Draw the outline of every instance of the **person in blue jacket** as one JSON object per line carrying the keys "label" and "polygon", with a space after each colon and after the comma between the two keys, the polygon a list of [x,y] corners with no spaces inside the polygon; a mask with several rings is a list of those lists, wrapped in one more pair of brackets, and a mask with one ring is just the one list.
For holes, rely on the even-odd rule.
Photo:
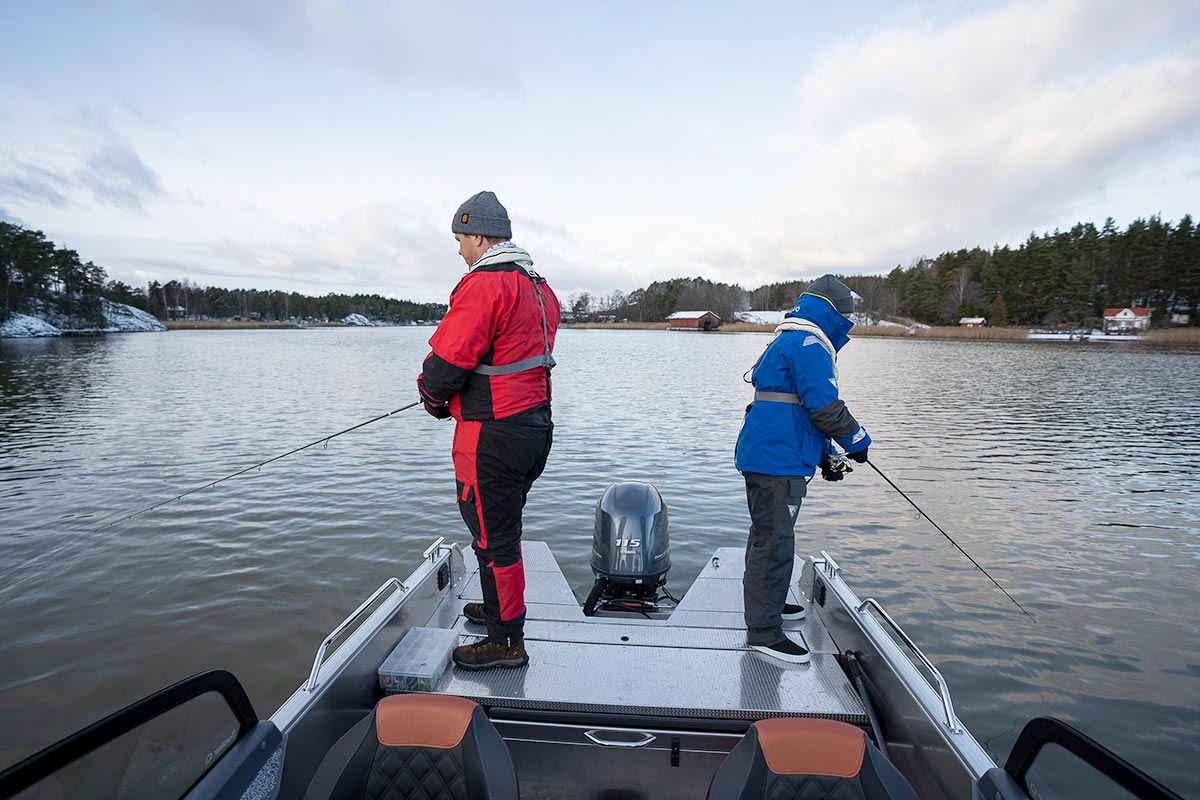
{"label": "person in blue jacket", "polygon": [[776,330],[773,339],[751,370],[756,397],[747,410],[736,445],[736,467],[744,476],[751,522],[746,552],[743,588],[748,644],[758,651],[791,663],[806,663],[809,659],[807,648],[783,634],[782,619],[803,619],[804,608],[786,602],[794,559],[794,525],[808,483],[819,466],[826,480],[841,480],[841,473],[829,467],[833,441],[855,462],[865,463],[871,438],[840,400],[837,376],[837,352],[848,342],[854,305],[851,290],[832,275],[824,275],[809,286]]}

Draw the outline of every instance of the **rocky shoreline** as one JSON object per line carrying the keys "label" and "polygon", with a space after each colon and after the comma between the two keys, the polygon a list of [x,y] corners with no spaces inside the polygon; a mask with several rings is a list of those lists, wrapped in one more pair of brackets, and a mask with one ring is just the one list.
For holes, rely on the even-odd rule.
{"label": "rocky shoreline", "polygon": [[162,332],[168,329],[156,318],[147,312],[129,305],[117,303],[101,298],[104,327],[76,327],[71,320],[43,316],[14,313],[0,323],[0,338],[37,338],[122,332]]}

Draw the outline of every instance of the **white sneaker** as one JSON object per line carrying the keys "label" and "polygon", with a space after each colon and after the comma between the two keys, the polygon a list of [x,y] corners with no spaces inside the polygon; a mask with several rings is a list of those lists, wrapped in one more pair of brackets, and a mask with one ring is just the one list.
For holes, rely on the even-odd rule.
{"label": "white sneaker", "polygon": [[777,659],[791,663],[799,664],[808,663],[811,655],[807,649],[789,638],[784,639],[771,645],[751,645],[752,649]]}
{"label": "white sneaker", "polygon": [[787,620],[800,620],[805,618],[805,608],[800,605],[789,604],[785,603],[782,613],[782,619]]}

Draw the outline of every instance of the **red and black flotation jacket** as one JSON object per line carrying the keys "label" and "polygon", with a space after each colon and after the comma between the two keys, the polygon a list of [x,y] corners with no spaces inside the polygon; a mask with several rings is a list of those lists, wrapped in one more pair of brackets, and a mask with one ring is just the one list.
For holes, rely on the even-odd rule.
{"label": "red and black flotation jacket", "polygon": [[431,351],[424,361],[418,385],[422,398],[439,405],[448,401],[451,415],[460,420],[499,420],[549,402],[553,345],[561,314],[558,300],[544,279],[531,271],[532,262],[525,251],[511,244],[481,258],[451,293],[448,311],[429,342]]}

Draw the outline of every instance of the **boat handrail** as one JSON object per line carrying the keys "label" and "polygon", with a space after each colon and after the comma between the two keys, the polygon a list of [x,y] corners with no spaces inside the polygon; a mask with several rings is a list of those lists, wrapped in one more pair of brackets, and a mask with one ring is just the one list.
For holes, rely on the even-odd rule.
{"label": "boat handrail", "polygon": [[814,566],[821,565],[828,576],[832,578],[839,578],[841,573],[841,568],[833,558],[824,549],[820,551],[821,559],[814,560]]}
{"label": "boat handrail", "polygon": [[954,711],[949,689],[947,684],[940,672],[893,618],[886,611],[878,601],[873,598],[867,598],[856,609],[856,613],[864,614],[869,607],[873,607],[882,618],[918,658],[932,675],[937,684],[945,715],[945,722],[951,732],[958,734],[963,732],[963,728]]}
{"label": "boat handrail", "polygon": [[396,577],[390,577],[379,588],[340,623],[322,642],[317,652],[309,678],[303,687],[305,692],[311,693],[318,686],[317,679],[327,650],[330,644],[346,631],[349,627],[361,614],[387,591],[408,591],[408,587]]}
{"label": "boat handrail", "polygon": [[431,562],[436,561],[441,550],[446,549],[452,549],[454,545],[446,545],[446,537],[442,536],[437,539],[427,548],[423,552],[423,559],[429,559]]}

